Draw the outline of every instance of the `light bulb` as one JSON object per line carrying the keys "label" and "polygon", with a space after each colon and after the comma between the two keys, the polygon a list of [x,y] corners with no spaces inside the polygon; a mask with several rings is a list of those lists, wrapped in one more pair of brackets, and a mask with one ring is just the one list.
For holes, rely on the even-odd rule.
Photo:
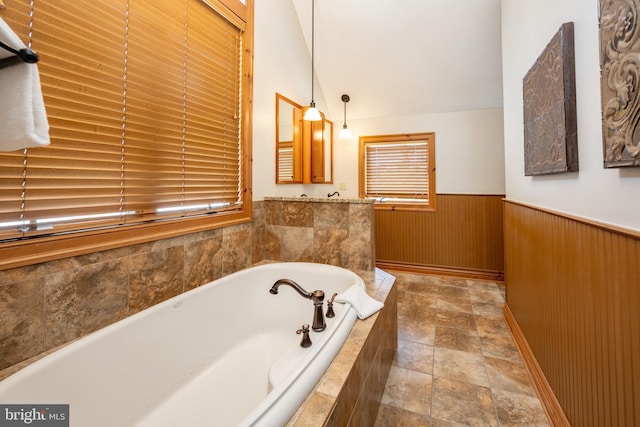
{"label": "light bulb", "polygon": [[311,107],[307,109],[303,118],[304,120],[309,121],[318,121],[322,120],[322,116],[321,116],[319,111],[313,106],[311,106]]}
{"label": "light bulb", "polygon": [[338,138],[341,139],[351,139],[353,136],[351,132],[345,124],[341,130],[340,130]]}

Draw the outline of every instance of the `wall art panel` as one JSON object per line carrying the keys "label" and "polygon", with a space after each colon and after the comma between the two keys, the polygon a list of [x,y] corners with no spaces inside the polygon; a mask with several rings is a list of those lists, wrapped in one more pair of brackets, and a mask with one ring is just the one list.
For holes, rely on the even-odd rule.
{"label": "wall art panel", "polygon": [[600,5],[600,50],[604,164],[604,168],[636,166],[640,166],[640,97],[638,96],[640,72],[640,31],[638,23],[639,0],[601,0]]}
{"label": "wall art panel", "polygon": [[575,69],[573,23],[569,22],[562,25],[525,76],[523,81],[525,176],[546,175],[578,171],[577,122],[576,116]]}

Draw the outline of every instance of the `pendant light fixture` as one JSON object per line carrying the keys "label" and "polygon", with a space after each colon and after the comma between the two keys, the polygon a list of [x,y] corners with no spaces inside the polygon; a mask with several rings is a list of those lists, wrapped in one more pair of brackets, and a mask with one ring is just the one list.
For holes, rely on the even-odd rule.
{"label": "pendant light fixture", "polygon": [[349,95],[345,94],[344,94],[340,97],[344,104],[344,121],[342,129],[340,131],[338,138],[341,139],[350,139],[353,137],[351,131],[348,129],[346,121],[346,105],[350,100],[350,99]]}
{"label": "pendant light fixture", "polygon": [[322,120],[320,113],[315,107],[314,94],[314,24],[315,4],[315,0],[312,0],[312,18],[311,41],[311,81],[312,93],[310,105],[304,115],[303,119],[307,121],[318,121]]}

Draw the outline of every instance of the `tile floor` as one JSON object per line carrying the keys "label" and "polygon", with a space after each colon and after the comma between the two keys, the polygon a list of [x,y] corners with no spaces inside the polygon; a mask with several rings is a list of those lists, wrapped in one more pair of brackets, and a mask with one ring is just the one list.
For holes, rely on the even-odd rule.
{"label": "tile floor", "polygon": [[469,426],[550,426],[530,381],[503,317],[504,291],[496,283],[445,277],[393,272],[389,272],[397,277],[399,346],[389,377],[375,426],[418,426],[422,427]]}

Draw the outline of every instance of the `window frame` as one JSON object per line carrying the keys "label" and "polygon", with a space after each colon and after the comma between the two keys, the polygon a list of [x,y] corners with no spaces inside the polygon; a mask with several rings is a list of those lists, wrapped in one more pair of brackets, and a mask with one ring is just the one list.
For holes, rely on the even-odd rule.
{"label": "window frame", "polygon": [[[366,198],[374,200],[374,209],[379,210],[436,211],[436,181],[435,132],[422,132],[422,133],[363,136],[359,137],[359,198]],[[412,199],[403,200],[395,195],[388,194],[389,199],[385,200],[385,195],[376,195],[375,197],[367,194],[366,189],[366,149],[369,145],[380,144],[400,144],[418,141],[425,141],[427,145],[428,186],[427,190],[428,198],[423,201]]]}
{"label": "window frame", "polygon": [[231,22],[242,23],[244,27],[241,76],[242,80],[241,101],[242,105],[241,138],[241,157],[240,164],[242,204],[238,210],[189,217],[175,218],[128,225],[107,227],[24,239],[8,240],[0,243],[0,270],[8,269],[127,246],[151,241],[179,236],[248,222],[252,221],[252,147],[253,55],[254,37],[253,0],[246,0],[246,5],[237,0],[202,0],[216,10]]}

